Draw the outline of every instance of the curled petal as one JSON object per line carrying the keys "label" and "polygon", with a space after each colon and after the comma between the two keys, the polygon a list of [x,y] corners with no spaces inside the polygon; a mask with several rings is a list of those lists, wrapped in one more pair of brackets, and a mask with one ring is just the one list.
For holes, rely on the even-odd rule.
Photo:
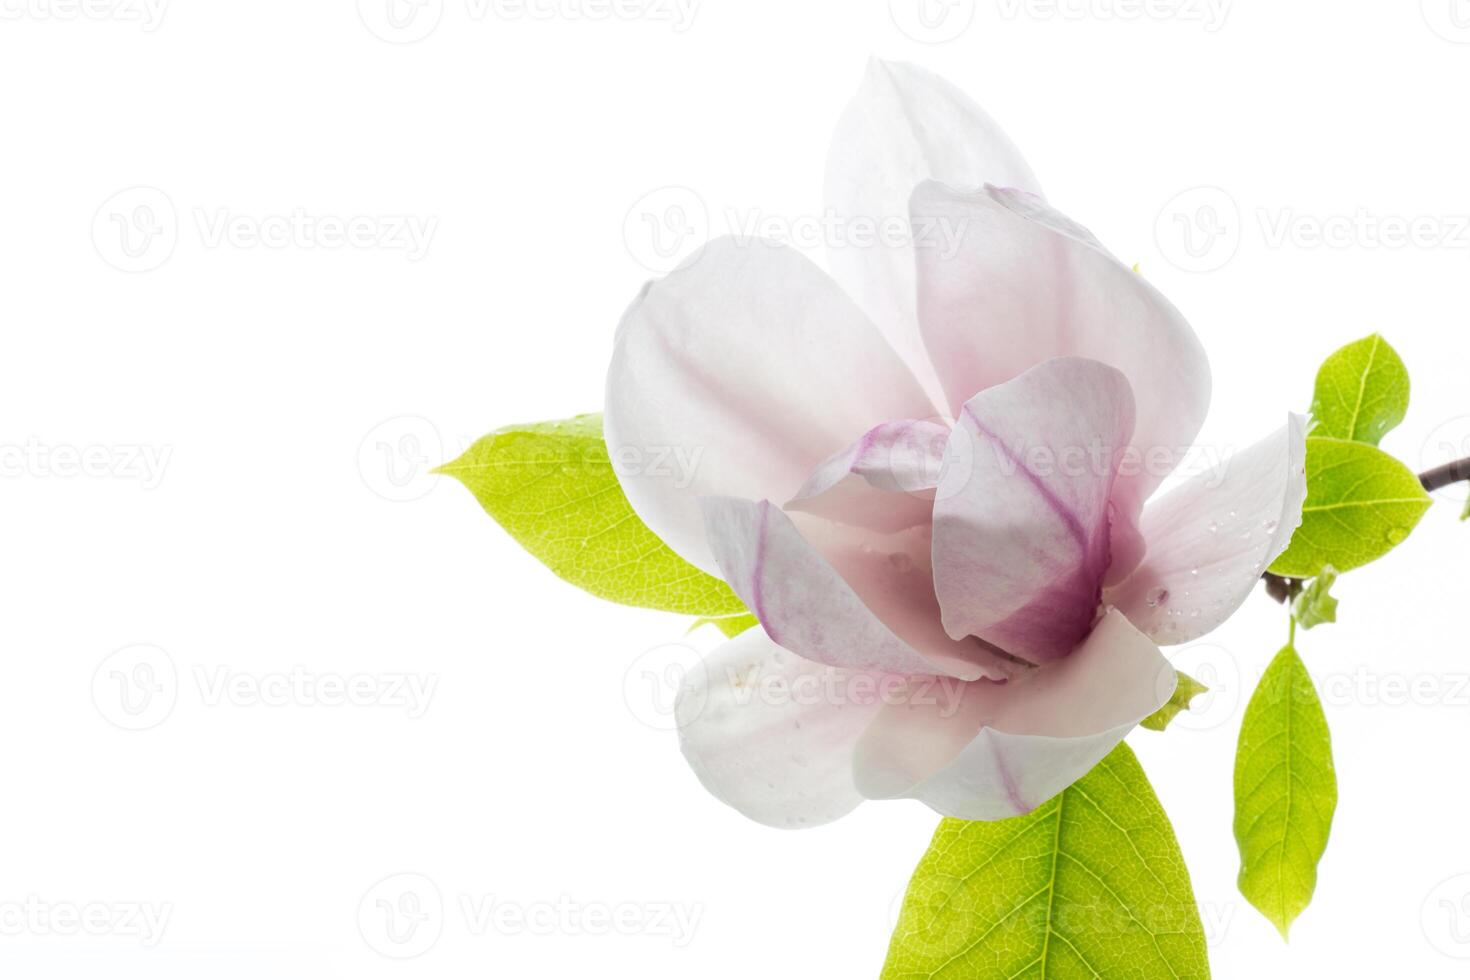
{"label": "curled petal", "polygon": [[1060,357],[1044,363],[1003,384],[986,390],[965,403],[953,434],[934,509],[934,577],[945,628],[951,637],[976,636],[1033,664],[1068,655],[1094,624],[1109,558],[1110,498],[1121,456],[1134,428],[1134,405],[1127,380],[1119,371],[1097,361]]}
{"label": "curled petal", "polygon": [[740,242],[727,238],[711,242],[667,278],[649,284],[623,317],[607,379],[604,426],[606,441],[623,490],[640,518],[679,554],[708,573],[716,570],[704,537],[698,498],[709,494],[788,500],[821,462],[877,425],[890,419],[933,415],[933,406],[912,374],[862,312],[827,275],[793,249],[761,241]]}
{"label": "curled petal", "polygon": [[866,433],[857,443],[825,461],[787,505],[786,510],[807,512],[846,524],[891,533],[930,522],[934,497],[950,427],[934,421],[904,420],[882,424]]}
{"label": "curled petal", "polygon": [[917,798],[942,814],[967,820],[996,820],[1027,813],[1071,785],[1111,751],[1138,722],[1160,708],[1174,692],[1176,675],[1154,644],[1116,611],[1110,611],[1073,655],[1002,685],[984,681],[966,683],[960,692],[885,707],[859,741],[853,762],[857,789],[867,798]]}
{"label": "curled petal", "polygon": [[1304,418],[1292,414],[1284,428],[1227,460],[1221,468],[1197,475],[1147,506],[1141,524],[1147,550],[1140,565],[1127,580],[1107,592],[1106,598],[1158,643],[1175,644],[1193,641],[1223,623],[1248,597],[1271,562],[1284,551],[1301,520],[1306,491],[1305,466],[1306,427]]}
{"label": "curled petal", "polygon": [[1007,676],[1010,666],[975,643],[951,640],[942,630],[927,557],[927,527],[886,537],[867,532],[856,534],[826,522],[809,519],[805,526],[817,541],[809,542],[792,518],[770,503],[710,497],[704,501],[709,539],[723,577],[753,612],[775,642],[809,660],[837,667],[901,674],[945,674],[967,678]]}

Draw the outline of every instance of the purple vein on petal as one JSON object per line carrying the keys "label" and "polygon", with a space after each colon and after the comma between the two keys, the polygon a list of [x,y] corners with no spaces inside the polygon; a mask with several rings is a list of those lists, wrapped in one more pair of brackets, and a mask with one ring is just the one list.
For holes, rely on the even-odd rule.
{"label": "purple vein on petal", "polygon": [[993,730],[986,739],[1009,801],[1016,810],[1018,816],[1029,813],[1033,808],[1025,803],[1020,794],[1013,775],[1004,759]]}
{"label": "purple vein on petal", "polygon": [[970,405],[966,404],[962,410],[979,431],[1031,484],[1045,502],[1064,523],[1085,554],[1089,549],[1087,533],[1076,513],[1069,507],[1031,470],[1024,463],[974,412]]}

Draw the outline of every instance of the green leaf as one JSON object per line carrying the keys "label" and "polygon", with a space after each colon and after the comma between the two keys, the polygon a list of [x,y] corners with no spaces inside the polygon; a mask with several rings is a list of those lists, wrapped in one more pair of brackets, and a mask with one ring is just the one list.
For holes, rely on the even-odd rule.
{"label": "green leaf", "polygon": [[1340,439],[1314,436],[1307,439],[1306,470],[1307,490],[1302,523],[1296,530],[1286,551],[1269,568],[1275,574],[1296,578],[1315,578],[1327,564],[1345,572],[1381,557],[1406,538],[1432,502],[1415,474],[1399,461],[1371,445]]}
{"label": "green leaf", "polygon": [[1307,907],[1316,886],[1317,865],[1326,847],[1338,798],[1328,725],[1311,679],[1295,649],[1289,645],[1279,652],[1262,678],[1246,710],[1238,745],[1234,780],[1235,802],[1234,830],[1242,861],[1238,881],[1240,892],[1277,927],[1285,939],[1292,921]]}
{"label": "green leaf", "polygon": [[1342,348],[1327,358],[1317,374],[1311,411],[1316,423],[1312,434],[1361,442],[1376,446],[1384,434],[1403,421],[1409,404],[1409,375],[1400,357],[1380,335],[1376,333]]}
{"label": "green leaf", "polygon": [[1470,500],[1467,500],[1464,510],[1462,512],[1460,519],[1462,522],[1470,519]]}
{"label": "green leaf", "polygon": [[1208,978],[1209,970],[1199,911],[1172,827],[1132,751],[1122,744],[1084,778],[1027,816],[996,822],[943,821],[911,881],[881,977],[886,978],[1030,978],[1052,980],[1105,977],[1135,980]]}
{"label": "green leaf", "polygon": [[603,440],[600,415],[583,415],[570,420],[508,427],[480,439],[460,457],[436,470],[460,480],[512,537],[559,576],[597,596],[626,604],[698,616],[721,617],[747,613],[746,607],[724,582],[705,573],[675,554],[637,517],[620,487]]}
{"label": "green leaf", "polygon": [[1338,576],[1337,570],[1332,565],[1325,565],[1317,577],[1295,597],[1292,606],[1292,616],[1303,629],[1310,629],[1319,624],[1336,622],[1336,615],[1338,600],[1329,593]]}
{"label": "green leaf", "polygon": [[712,617],[702,617],[693,624],[691,631],[705,625],[714,625],[728,637],[733,638],[748,629],[758,625],[758,620],[754,615],[747,613],[730,616]]}
{"label": "green leaf", "polygon": [[1164,731],[1168,725],[1178,714],[1187,709],[1194,698],[1208,691],[1207,687],[1183,672],[1176,670],[1176,690],[1169,700],[1157,711],[1140,722],[1143,727],[1156,731]]}

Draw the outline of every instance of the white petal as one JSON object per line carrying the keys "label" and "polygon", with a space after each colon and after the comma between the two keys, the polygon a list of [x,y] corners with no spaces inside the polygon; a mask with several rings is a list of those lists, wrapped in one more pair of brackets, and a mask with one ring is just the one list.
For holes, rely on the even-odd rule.
{"label": "white petal", "polygon": [[[955,186],[976,187],[989,183],[1040,190],[1026,162],[997,124],[960,90],[943,79],[913,65],[872,60],[858,92],[843,115],[829,149],[825,194],[828,211],[845,222],[876,221],[879,227],[907,228],[909,196],[920,182],[933,178]],[[906,232],[878,245],[843,239],[829,249],[829,267],[927,384],[933,378],[917,325],[915,306],[914,243],[925,241]]]}
{"label": "white petal", "polygon": [[1198,431],[1208,407],[1210,384],[1208,364],[1199,341],[1177,310],[1144,279],[1103,250],[1090,234],[1034,196],[991,188],[972,194],[929,182],[917,188],[912,201],[914,220],[945,224],[964,230],[957,251],[918,250],[918,305],[924,338],[953,410],[980,392],[1055,356],[1079,356],[1109,364],[1126,375],[1138,405],[1134,445],[1142,456],[1122,474],[1114,501],[1132,514],[1175,466]]}
{"label": "white petal", "polygon": [[934,509],[934,579],[945,628],[951,637],[977,636],[1026,661],[1040,663],[1067,656],[1090,630],[1096,617],[1110,554],[1110,498],[1121,459],[1134,427],[1134,402],[1126,378],[1111,366],[1080,358],[1058,358],[1034,367],[1014,379],[981,392],[965,404],[954,430]]}
{"label": "white petal", "polygon": [[704,539],[698,497],[715,494],[788,500],[820,463],[884,420],[933,416],[935,410],[916,380],[867,318],[826,274],[792,249],[761,241],[738,242],[728,238],[711,242],[666,279],[649,284],[625,315],[618,333],[607,383],[604,425],[606,441],[624,491],[639,517],[679,554],[707,572],[716,568]]}
{"label": "white petal", "polygon": [[1141,528],[1147,546],[1143,561],[1125,582],[1107,591],[1106,598],[1158,643],[1188,643],[1219,626],[1246,600],[1271,562],[1286,548],[1300,520],[1307,487],[1304,473],[1306,426],[1303,417],[1292,415],[1284,428],[1227,460],[1221,470],[1201,473],[1150,504],[1144,511]]}
{"label": "white petal", "polygon": [[1072,656],[1002,685],[983,681],[967,683],[961,693],[937,696],[929,706],[914,702],[885,708],[857,745],[855,763],[857,789],[869,798],[911,797],[922,801],[943,815],[971,820],[998,820],[1029,812],[1069,786],[1105,757],[1139,721],[1156,711],[1173,695],[1176,675],[1155,645],[1116,612],[1111,610]]}
{"label": "white petal", "polygon": [[809,660],[838,667],[902,674],[942,673],[966,678],[1007,676],[1010,667],[972,641],[954,641],[943,632],[928,563],[928,528],[916,528],[898,535],[857,534],[827,522],[806,518],[803,526],[818,539],[810,543],[788,515],[769,503],[726,498],[707,498],[704,502],[710,541],[723,577],[750,608],[775,642]]}
{"label": "white petal", "polygon": [[814,826],[839,818],[863,801],[852,780],[852,746],[882,705],[879,700],[862,696],[862,690],[876,689],[876,681],[857,678],[851,673],[811,663],[779,647],[757,626],[728,641],[685,677],[675,708],[683,753],[708,791],[755,821],[778,827]]}

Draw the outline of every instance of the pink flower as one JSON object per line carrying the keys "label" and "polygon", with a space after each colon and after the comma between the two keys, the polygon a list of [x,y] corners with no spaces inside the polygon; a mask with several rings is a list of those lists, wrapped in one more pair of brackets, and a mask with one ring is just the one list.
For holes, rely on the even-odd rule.
{"label": "pink flower", "polygon": [[759,241],[714,240],[666,279],[648,285],[623,318],[609,374],[604,421],[609,450],[678,451],[699,462],[691,481],[649,471],[619,477],[638,515],[682,557],[729,582],[762,623],[724,645],[685,681],[677,709],[684,754],[712,793],[756,820],[779,826],[815,825],[844,815],[865,799],[913,797],[952,817],[993,820],[1027,812],[1076,781],[1173,693],[1175,675],[1156,645],[1190,642],[1220,624],[1242,603],[1298,524],[1305,491],[1302,419],[1233,457],[1224,470],[1193,477],[1150,500],[1198,432],[1209,404],[1210,374],[1200,343],[1174,306],[1084,229],[1047,205],[1027,165],[992,120],[948,83],[912,66],[874,62],[834,137],[827,174],[828,213],[844,219],[910,217],[904,241],[832,246],[832,278],[790,248]]}

